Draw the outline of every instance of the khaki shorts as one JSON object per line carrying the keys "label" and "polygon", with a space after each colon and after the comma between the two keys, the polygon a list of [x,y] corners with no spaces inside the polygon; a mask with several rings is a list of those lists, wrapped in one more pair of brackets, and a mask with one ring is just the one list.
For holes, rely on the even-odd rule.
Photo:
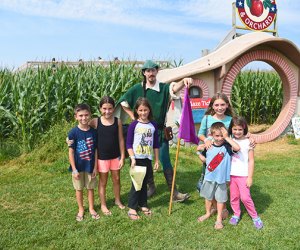
{"label": "khaki shorts", "polygon": [[97,177],[93,178],[92,179],[92,174],[91,174],[87,172],[79,172],[79,179],[75,179],[73,175],[72,176],[73,186],[75,190],[83,190],[84,188],[89,189],[95,189],[97,185]]}

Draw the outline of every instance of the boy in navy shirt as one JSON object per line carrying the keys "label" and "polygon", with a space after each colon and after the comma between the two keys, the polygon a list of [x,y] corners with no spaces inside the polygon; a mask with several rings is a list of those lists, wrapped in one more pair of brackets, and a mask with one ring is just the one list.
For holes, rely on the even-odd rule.
{"label": "boy in navy shirt", "polygon": [[88,193],[89,211],[93,219],[98,220],[100,217],[94,209],[94,189],[97,185],[97,181],[96,177],[97,171],[97,162],[95,158],[96,154],[97,136],[96,130],[89,126],[89,122],[91,117],[91,113],[90,108],[87,104],[80,104],[75,107],[75,118],[78,122],[78,126],[74,127],[68,134],[68,139],[74,141],[69,147],[69,156],[70,166],[69,171],[72,171],[72,179],[74,188],[76,191],[76,198],[78,205],[79,210],[76,216],[76,221],[82,221],[84,217],[83,196],[83,189],[87,188]]}

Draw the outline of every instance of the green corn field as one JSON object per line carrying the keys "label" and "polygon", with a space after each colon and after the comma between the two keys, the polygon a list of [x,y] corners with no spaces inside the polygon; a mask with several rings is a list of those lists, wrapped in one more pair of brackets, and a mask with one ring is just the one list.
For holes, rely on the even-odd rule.
{"label": "green corn field", "polygon": [[[89,104],[92,108],[93,115],[99,115],[98,110],[98,104],[101,97],[105,95],[111,95],[116,101],[130,87],[135,83],[141,80],[141,76],[140,69],[133,64],[112,63],[108,66],[96,65],[83,65],[76,67],[58,66],[54,72],[50,66],[47,68],[29,69],[19,72],[13,72],[6,69],[0,69],[0,142],[8,138],[18,141],[23,150],[27,151],[33,148],[44,133],[52,126],[57,123],[64,121],[69,121],[73,119],[73,109],[76,104],[85,102]],[[263,123],[272,124],[277,117],[280,111],[282,103],[282,88],[280,79],[276,73],[272,72],[244,72],[239,74],[233,86],[232,101],[236,113],[245,116],[250,123]]]}
{"label": "green corn field", "polygon": [[235,113],[238,115],[244,116],[247,120],[249,124],[272,124],[277,118],[281,110],[282,105],[283,101],[283,89],[281,80],[278,74],[274,71],[268,71],[262,72],[258,71],[254,72],[250,71],[244,71],[239,73],[235,80],[232,88],[231,101],[234,108]]}
{"label": "green corn field", "polygon": [[140,71],[136,69],[134,64],[128,65],[111,63],[108,67],[91,65],[75,67],[60,66],[54,73],[51,67],[40,69],[28,69],[21,72],[15,73],[5,70],[0,70],[0,140],[9,137],[14,137],[19,140],[26,150],[30,150],[41,135],[53,125],[64,120],[70,120],[73,116],[73,109],[76,104],[85,102],[91,106],[94,115],[98,114],[98,106],[101,96],[108,95],[114,97],[116,101],[126,90],[141,78]]}

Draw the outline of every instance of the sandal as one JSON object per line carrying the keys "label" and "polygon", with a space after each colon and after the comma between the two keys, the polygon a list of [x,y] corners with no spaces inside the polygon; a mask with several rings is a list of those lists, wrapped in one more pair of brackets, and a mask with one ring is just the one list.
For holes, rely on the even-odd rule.
{"label": "sandal", "polygon": [[215,224],[214,228],[217,230],[220,230],[224,228],[224,226],[222,222],[216,221]]}
{"label": "sandal", "polygon": [[139,220],[140,218],[140,216],[139,215],[135,213],[136,214],[128,212],[128,217],[132,220]]}
{"label": "sandal", "polygon": [[108,210],[104,212],[103,210],[102,213],[106,216],[111,216],[112,215],[111,211]]}
{"label": "sandal", "polygon": [[202,222],[208,219],[210,216],[209,216],[205,214],[206,215],[203,215],[199,217],[198,217],[197,221],[199,222]]}
{"label": "sandal", "polygon": [[93,214],[91,214],[92,219],[97,220],[101,219],[100,218],[100,215],[97,213]]}
{"label": "sandal", "polygon": [[143,215],[150,216],[152,215],[152,212],[149,208],[145,207],[146,208],[141,208],[141,211],[145,214]]}
{"label": "sandal", "polygon": [[82,216],[78,214],[76,216],[76,221],[80,222],[83,221],[84,217],[82,214]]}

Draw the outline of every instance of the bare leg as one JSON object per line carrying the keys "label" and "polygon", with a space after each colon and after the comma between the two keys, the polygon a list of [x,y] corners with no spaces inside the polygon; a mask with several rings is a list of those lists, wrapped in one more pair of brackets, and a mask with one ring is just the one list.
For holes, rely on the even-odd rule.
{"label": "bare leg", "polygon": [[211,214],[212,215],[216,214],[217,212],[217,202],[214,198],[212,201]]}
{"label": "bare leg", "polygon": [[95,211],[94,206],[94,189],[88,189],[88,195],[89,207],[89,211],[93,219],[97,220],[101,218],[100,217],[99,214]]}
{"label": "bare leg", "polygon": [[222,222],[222,212],[224,208],[224,203],[217,203],[217,220],[218,222]]}
{"label": "bare leg", "polygon": [[211,216],[212,202],[212,201],[205,199],[205,203],[206,213],[203,215],[199,217],[198,218],[198,222],[202,222],[209,218]]}
{"label": "bare leg", "polygon": [[89,210],[91,214],[95,214],[96,212],[94,209],[94,191],[93,189],[89,189],[87,190],[88,194]]}
{"label": "bare leg", "polygon": [[98,191],[99,189],[99,194],[101,205],[101,211],[106,215],[110,215],[111,213],[108,209],[106,203],[106,188],[108,176],[108,173],[105,173],[99,172],[99,178],[100,176],[99,185]]}
{"label": "bare leg", "polygon": [[78,220],[82,220],[83,218],[84,213],[83,198],[83,191],[81,190],[76,190],[76,199],[78,206],[78,213],[76,219]]}
{"label": "bare leg", "polygon": [[111,172],[111,176],[113,184],[113,188],[115,199],[115,203],[120,209],[124,209],[126,207],[122,204],[121,200],[120,195],[121,184],[120,186],[120,170],[112,170]]}
{"label": "bare leg", "polygon": [[217,203],[217,219],[215,225],[215,229],[223,229],[224,225],[223,227],[222,220],[222,214],[224,207],[224,203]]}

